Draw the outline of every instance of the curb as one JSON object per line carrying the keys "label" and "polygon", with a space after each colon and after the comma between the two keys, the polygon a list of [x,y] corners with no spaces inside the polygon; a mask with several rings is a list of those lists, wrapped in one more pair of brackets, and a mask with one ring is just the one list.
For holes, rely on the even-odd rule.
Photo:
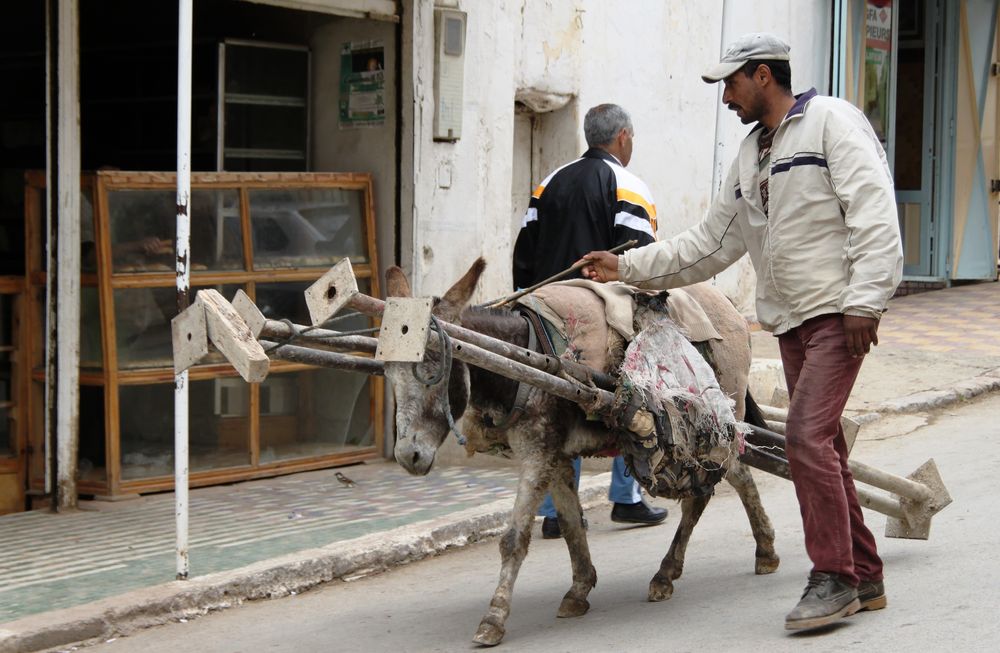
{"label": "curb", "polygon": [[[70,608],[28,616],[0,626],[0,653],[24,653],[127,635],[141,629],[236,606],[248,601],[289,596],[333,580],[348,582],[498,535],[507,528],[511,511],[511,499],[503,499],[435,519],[283,556],[233,570],[200,576],[186,581],[174,581]],[[603,473],[581,479],[579,494],[584,510],[605,503],[611,473]]]}
{"label": "curb", "polygon": [[973,378],[957,382],[946,387],[933,390],[917,392],[900,398],[883,402],[874,408],[874,412],[882,414],[903,413],[910,413],[941,408],[991,392],[1000,390],[1000,368],[995,368]]}

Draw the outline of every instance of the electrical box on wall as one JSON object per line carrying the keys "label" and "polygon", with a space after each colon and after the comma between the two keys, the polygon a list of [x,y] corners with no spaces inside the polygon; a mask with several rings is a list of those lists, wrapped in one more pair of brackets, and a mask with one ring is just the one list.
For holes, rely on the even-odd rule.
{"label": "electrical box on wall", "polygon": [[450,9],[435,9],[435,37],[434,82],[435,106],[433,124],[433,138],[437,141],[457,141],[461,136],[463,99],[465,39],[467,13]]}

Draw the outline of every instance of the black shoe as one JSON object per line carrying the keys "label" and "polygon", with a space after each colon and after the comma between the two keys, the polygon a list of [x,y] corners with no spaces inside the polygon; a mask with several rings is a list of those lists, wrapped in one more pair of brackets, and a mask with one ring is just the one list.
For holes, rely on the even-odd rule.
{"label": "black shoe", "polygon": [[[558,518],[550,517],[544,517],[541,530],[543,539],[558,539],[562,537],[562,534]],[[586,531],[589,525],[585,517],[581,518],[583,529]]]}
{"label": "black shoe", "polygon": [[857,589],[848,584],[837,574],[821,572],[812,572],[801,599],[794,609],[786,617],[785,628],[790,630],[811,629],[826,625],[856,612],[860,606]]}
{"label": "black shoe", "polygon": [[858,597],[860,604],[859,611],[871,610],[877,610],[885,608],[887,604],[887,600],[885,594],[883,581],[872,581],[861,581],[858,586]]}
{"label": "black shoe", "polygon": [[615,522],[640,524],[647,525],[654,525],[662,522],[668,517],[668,512],[666,508],[650,507],[644,501],[640,501],[634,504],[615,503],[611,515],[611,520]]}

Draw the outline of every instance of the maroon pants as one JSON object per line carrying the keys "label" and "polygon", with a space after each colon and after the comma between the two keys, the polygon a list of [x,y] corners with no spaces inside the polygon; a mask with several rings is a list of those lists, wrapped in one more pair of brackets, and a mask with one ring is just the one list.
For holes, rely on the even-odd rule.
{"label": "maroon pants", "polygon": [[852,358],[847,349],[841,314],[815,317],[778,337],[790,401],[786,427],[787,443],[786,451],[803,521],[806,550],[813,564],[813,570],[839,574],[854,586],[861,580],[881,580],[883,567],[872,532],[865,526],[852,475],[848,467],[848,453],[840,419],[862,363],[863,358]]}

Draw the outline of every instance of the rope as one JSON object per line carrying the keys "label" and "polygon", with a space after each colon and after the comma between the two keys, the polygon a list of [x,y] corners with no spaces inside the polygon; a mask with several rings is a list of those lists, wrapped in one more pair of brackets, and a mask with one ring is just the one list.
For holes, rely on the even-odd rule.
{"label": "rope", "polygon": [[448,422],[450,432],[455,434],[459,445],[464,447],[467,441],[465,437],[458,429],[451,412],[449,398],[449,390],[448,386],[452,361],[452,346],[451,339],[442,327],[436,317],[431,315],[431,329],[437,331],[442,355],[441,364],[436,374],[428,379],[421,378],[417,361],[411,364],[412,374],[417,380],[427,386],[433,386],[444,381],[445,387],[442,396],[442,407]]}

